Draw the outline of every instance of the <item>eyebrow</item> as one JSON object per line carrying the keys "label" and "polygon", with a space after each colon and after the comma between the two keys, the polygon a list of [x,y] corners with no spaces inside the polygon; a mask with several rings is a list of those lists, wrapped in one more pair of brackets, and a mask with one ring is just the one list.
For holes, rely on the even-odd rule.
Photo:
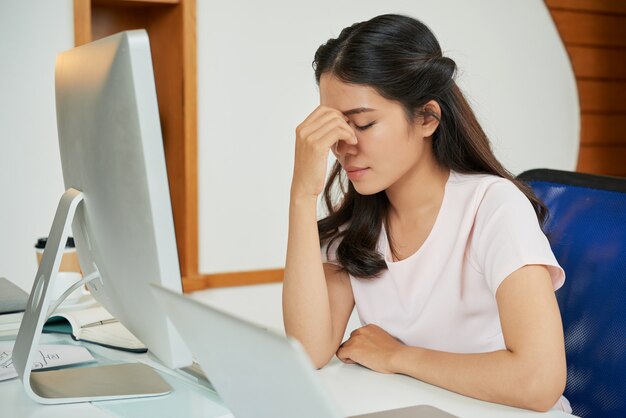
{"label": "eyebrow", "polygon": [[374,111],[375,109],[368,108],[364,107],[359,107],[361,108],[356,108],[341,112],[346,116],[349,116],[355,114]]}

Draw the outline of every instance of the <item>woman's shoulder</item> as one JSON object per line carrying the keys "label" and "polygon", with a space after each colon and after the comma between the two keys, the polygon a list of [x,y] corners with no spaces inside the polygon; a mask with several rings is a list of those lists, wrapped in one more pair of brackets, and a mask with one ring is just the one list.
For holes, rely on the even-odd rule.
{"label": "woman's shoulder", "polygon": [[487,202],[502,203],[513,200],[519,202],[519,199],[527,199],[521,190],[510,180],[496,175],[477,173],[462,173],[451,171],[449,182],[450,186],[462,191],[466,194],[471,194],[476,202],[482,204]]}
{"label": "woman's shoulder", "polygon": [[493,174],[479,173],[464,173],[451,170],[450,175],[449,183],[457,186],[474,187],[481,185],[489,185],[497,183],[514,185],[511,181],[505,178]]}
{"label": "woman's shoulder", "polygon": [[494,175],[486,174],[476,174],[454,173],[451,184],[458,188],[456,195],[466,197],[466,203],[463,207],[466,214],[470,212],[474,219],[475,227],[479,229],[483,226],[498,224],[503,227],[513,222],[525,223],[530,222],[534,225],[537,221],[536,212],[527,196],[511,180]]}

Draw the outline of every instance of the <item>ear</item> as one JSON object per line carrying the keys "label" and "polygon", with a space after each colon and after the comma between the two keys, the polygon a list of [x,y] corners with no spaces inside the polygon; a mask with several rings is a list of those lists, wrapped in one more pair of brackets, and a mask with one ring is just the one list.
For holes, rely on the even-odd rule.
{"label": "ear", "polygon": [[441,118],[441,108],[438,102],[431,100],[424,105],[423,110],[423,117],[418,119],[421,123],[423,137],[429,137],[433,135],[439,125]]}

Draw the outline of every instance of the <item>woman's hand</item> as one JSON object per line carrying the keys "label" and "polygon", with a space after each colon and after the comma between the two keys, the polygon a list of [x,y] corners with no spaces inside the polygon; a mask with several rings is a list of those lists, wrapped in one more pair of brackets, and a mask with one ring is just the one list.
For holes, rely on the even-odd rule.
{"label": "woman's hand", "polygon": [[340,346],[336,354],[339,359],[345,363],[351,364],[356,363],[378,372],[385,373],[396,373],[391,364],[394,356],[397,352],[406,346],[381,328],[372,324],[353,330],[349,339]]}
{"label": "woman's hand", "polygon": [[324,106],[318,106],[296,129],[296,140],[294,170],[291,188],[292,196],[316,198],[322,192],[326,178],[328,152],[340,139],[354,145],[358,142],[354,131],[348,123],[349,119],[338,110]]}

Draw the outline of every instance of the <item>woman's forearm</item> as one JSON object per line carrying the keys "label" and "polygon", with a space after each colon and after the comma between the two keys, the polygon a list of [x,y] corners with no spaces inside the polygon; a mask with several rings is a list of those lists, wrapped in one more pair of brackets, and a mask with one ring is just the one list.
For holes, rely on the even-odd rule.
{"label": "woman's forearm", "polygon": [[332,326],[328,292],[322,263],[316,217],[317,199],[307,197],[301,199],[293,198],[290,204],[288,244],[283,289],[283,314],[285,328],[287,335],[294,337],[301,342],[316,366],[320,367],[327,362],[334,353],[335,347],[332,346]]}
{"label": "woman's forearm", "polygon": [[545,411],[553,407],[563,392],[565,380],[555,368],[543,361],[506,350],[501,350],[489,353],[469,354],[455,354],[402,345],[390,359],[390,368],[395,372],[411,376],[420,380],[473,398],[540,411]]}

